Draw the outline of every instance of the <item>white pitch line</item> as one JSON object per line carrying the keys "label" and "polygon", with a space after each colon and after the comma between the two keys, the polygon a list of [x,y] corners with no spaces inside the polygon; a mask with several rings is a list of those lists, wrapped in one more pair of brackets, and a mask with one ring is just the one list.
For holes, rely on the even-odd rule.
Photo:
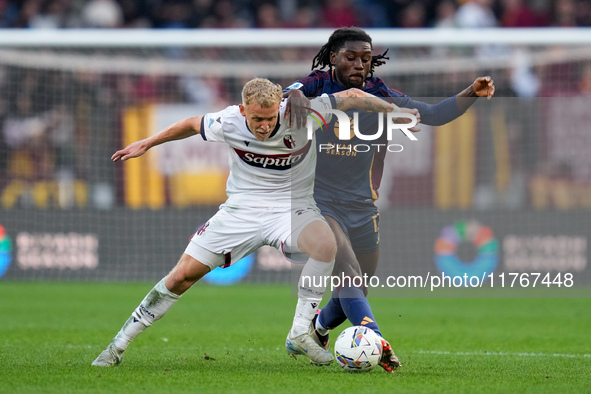
{"label": "white pitch line", "polygon": [[522,352],[505,352],[483,351],[479,352],[461,351],[451,352],[453,351],[441,351],[419,350],[418,353],[421,354],[446,355],[473,356],[505,356],[528,357],[555,357],[578,358],[591,358],[591,354],[577,354],[555,353],[544,353]]}

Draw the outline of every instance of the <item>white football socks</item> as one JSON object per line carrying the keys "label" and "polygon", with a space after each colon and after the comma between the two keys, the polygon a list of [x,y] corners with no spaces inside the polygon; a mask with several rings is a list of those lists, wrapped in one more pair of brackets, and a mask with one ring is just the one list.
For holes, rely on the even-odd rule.
{"label": "white football socks", "polygon": [[154,286],[154,287],[146,296],[134,311],[131,316],[126,322],[113,340],[114,345],[121,350],[125,350],[131,341],[134,339],[155,321],[164,316],[172,306],[181,296],[171,292],[165,285],[165,277]]}
{"label": "white football socks", "polygon": [[322,299],[328,281],[333,269],[334,261],[330,262],[322,262],[309,258],[303,269],[298,282],[298,301],[291,331],[292,337],[296,337],[302,334],[307,333],[312,319]]}

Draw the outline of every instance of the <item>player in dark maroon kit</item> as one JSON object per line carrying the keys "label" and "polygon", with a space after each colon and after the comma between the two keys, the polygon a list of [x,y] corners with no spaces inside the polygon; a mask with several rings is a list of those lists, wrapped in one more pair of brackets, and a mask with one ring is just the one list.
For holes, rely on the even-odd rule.
{"label": "player in dark maroon kit", "polygon": [[[381,180],[387,143],[386,134],[370,144],[354,136],[348,141],[338,140],[334,120],[329,126],[329,132],[317,133],[318,146],[334,146],[334,149],[321,149],[317,159],[314,198],[334,233],[337,241],[337,253],[334,274],[352,277],[373,276],[377,270],[379,255],[379,211],[375,205]],[[340,28],[335,31],[313,60],[312,73],[307,77],[297,81],[284,90],[284,95],[294,102],[297,97],[315,97],[325,93],[330,94],[352,88],[357,88],[394,103],[402,108],[415,108],[419,110],[422,123],[429,125],[443,125],[459,117],[480,97],[493,97],[495,88],[490,76],[477,78],[472,84],[461,92],[436,104],[429,104],[414,100],[399,91],[389,88],[382,79],[373,76],[375,68],[385,63],[385,54],[372,55],[372,38],[360,28]],[[331,299],[314,321],[315,336],[320,345],[328,346],[328,331],[337,327],[348,318],[353,325],[364,325],[382,335],[367,299],[367,289],[362,287],[345,286],[334,290]],[[360,113],[359,117],[360,133],[366,135],[375,134],[377,117]],[[387,342],[381,365],[387,372],[392,372],[401,364]],[[298,122],[303,122],[304,115],[300,104],[291,106],[291,116]],[[348,154],[357,143],[369,146],[369,151]]]}

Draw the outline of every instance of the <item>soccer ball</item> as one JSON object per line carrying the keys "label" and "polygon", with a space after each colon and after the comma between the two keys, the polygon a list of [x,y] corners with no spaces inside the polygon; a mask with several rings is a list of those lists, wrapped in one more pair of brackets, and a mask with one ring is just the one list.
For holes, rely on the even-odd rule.
{"label": "soccer ball", "polygon": [[334,349],[337,362],[344,370],[351,372],[368,372],[379,364],[382,354],[382,344],[381,339],[371,328],[360,326],[354,326],[346,329],[339,335],[335,343]]}

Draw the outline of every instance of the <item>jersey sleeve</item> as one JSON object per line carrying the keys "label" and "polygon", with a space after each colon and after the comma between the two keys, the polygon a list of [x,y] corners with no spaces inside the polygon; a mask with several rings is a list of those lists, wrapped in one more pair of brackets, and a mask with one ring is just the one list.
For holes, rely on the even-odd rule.
{"label": "jersey sleeve", "polygon": [[397,90],[387,87],[383,81],[378,79],[375,88],[380,92],[385,94],[391,102],[402,108],[414,108],[418,109],[421,117],[421,123],[433,126],[439,126],[452,121],[463,114],[456,104],[455,96],[450,97],[443,100],[436,104],[432,104],[412,99],[405,94]]}
{"label": "jersey sleeve", "polygon": [[296,89],[301,91],[307,98],[318,96],[319,91],[321,88],[322,74],[319,70],[315,70],[306,77],[298,80],[293,83],[287,87],[283,91],[284,93],[290,90]]}
{"label": "jersey sleeve", "polygon": [[462,115],[463,113],[458,107],[456,103],[455,96],[450,97],[443,100],[436,104],[429,104],[418,100],[414,100],[407,96],[394,98],[394,103],[400,107],[407,108],[414,108],[418,109],[421,117],[421,123],[433,126],[439,126],[450,122]]}
{"label": "jersey sleeve", "polygon": [[223,125],[226,120],[234,113],[235,113],[238,107],[236,106],[232,106],[218,112],[205,114],[202,119],[201,128],[201,134],[202,138],[206,141],[215,142],[225,142],[225,138],[223,130]]}
{"label": "jersey sleeve", "polygon": [[303,87],[304,86],[301,80],[297,80],[287,87],[283,89],[283,93],[287,92],[290,90],[295,90],[293,89],[301,90]]}

